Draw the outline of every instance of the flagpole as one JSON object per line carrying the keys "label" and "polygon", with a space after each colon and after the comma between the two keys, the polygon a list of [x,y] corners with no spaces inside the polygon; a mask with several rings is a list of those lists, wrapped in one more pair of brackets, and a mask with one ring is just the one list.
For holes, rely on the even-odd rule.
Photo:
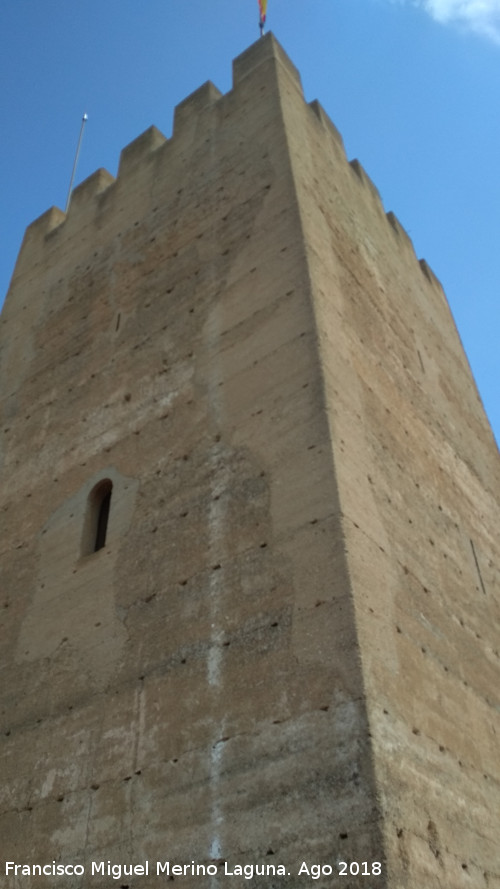
{"label": "flagpole", "polygon": [[70,181],[67,198],[65,210],[66,214],[69,208],[71,196],[72,189],[76,171],[79,156],[82,140],[84,128],[89,116],[84,112],[82,119],[78,142],[75,157]]}
{"label": "flagpole", "polygon": [[264,36],[264,29],[266,20],[267,6],[267,0],[259,0],[259,13],[260,11],[259,21],[260,37]]}

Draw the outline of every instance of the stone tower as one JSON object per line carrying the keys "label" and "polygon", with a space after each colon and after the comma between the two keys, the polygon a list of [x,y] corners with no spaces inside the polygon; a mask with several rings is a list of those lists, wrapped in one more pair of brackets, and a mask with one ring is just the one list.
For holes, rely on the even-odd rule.
{"label": "stone tower", "polygon": [[[68,216],[53,208],[28,228],[1,319],[1,715],[1,792],[2,886],[158,888],[172,874],[182,887],[222,886],[435,889],[499,887],[499,511],[500,469],[498,453],[441,287],[356,161],[346,161],[340,136],[317,102],[305,104],[297,71],[270,34],[234,61],[234,88],[225,96],[208,82],[176,108],[172,139],[151,128],[123,150],[117,178],[100,169],[75,190]],[[251,882],[236,869],[255,865]],[[309,869],[324,865],[319,880]]]}

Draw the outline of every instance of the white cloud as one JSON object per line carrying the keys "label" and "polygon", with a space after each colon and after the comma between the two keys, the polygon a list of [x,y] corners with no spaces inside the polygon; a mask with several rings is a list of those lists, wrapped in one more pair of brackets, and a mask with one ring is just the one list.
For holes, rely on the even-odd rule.
{"label": "white cloud", "polygon": [[485,36],[500,44],[500,0],[416,0],[424,8],[438,21],[444,23],[457,23]]}

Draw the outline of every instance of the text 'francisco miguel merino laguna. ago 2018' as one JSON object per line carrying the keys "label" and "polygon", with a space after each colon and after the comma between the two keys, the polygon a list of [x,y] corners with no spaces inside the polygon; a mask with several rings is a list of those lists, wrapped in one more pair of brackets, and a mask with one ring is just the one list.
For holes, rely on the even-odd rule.
{"label": "text 'francisco miguel merino laguna. ago 2018'", "polygon": [[380,876],[382,872],[382,863],[377,861],[348,862],[339,860],[334,864],[323,864],[304,862],[290,868],[283,864],[231,864],[227,861],[219,863],[200,864],[193,861],[183,864],[166,861],[121,864],[108,861],[93,862],[88,865],[73,863],[64,864],[54,861],[44,864],[5,862],[5,876],[82,876],[86,874],[90,876],[108,876],[117,880],[124,876],[145,876],[152,875],[169,877],[180,876],[236,876],[249,880],[256,876],[288,877],[295,875],[317,879],[321,876],[371,876]]}

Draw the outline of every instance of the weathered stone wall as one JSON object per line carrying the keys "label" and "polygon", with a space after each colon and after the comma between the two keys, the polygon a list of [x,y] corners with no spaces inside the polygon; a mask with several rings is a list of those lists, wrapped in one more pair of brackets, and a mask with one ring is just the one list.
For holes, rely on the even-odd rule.
{"label": "weathered stone wall", "polygon": [[[299,863],[387,860],[389,876],[317,880],[317,886],[478,887],[498,885],[498,763],[494,758],[498,686],[498,590],[494,578],[498,455],[441,290],[393,217],[388,218],[360,166],[347,164],[338,135],[317,104],[305,105],[297,73],[270,34],[234,62],[234,89],[223,97],[208,83],[176,108],[173,137],[167,140],[153,127],[123,151],[117,180],[101,170],[76,189],[67,218],[55,208],[28,229],[1,319],[0,362],[2,392],[1,491],[2,640],[0,833],[5,859],[19,862],[176,860],[286,863],[287,885],[305,886]],[[82,546],[90,492],[105,477],[114,483],[106,547],[89,555]],[[72,887],[110,885],[109,877],[54,878],[53,884]],[[123,887],[157,887],[162,878],[126,877]],[[23,887],[47,886],[47,878],[22,878]],[[252,885],[269,887],[277,882],[255,877]],[[182,877],[185,887],[200,885],[200,878]]]}
{"label": "weathered stone wall", "polygon": [[391,887],[500,887],[499,823],[500,803],[499,711],[500,665],[499,501],[500,465],[497,449],[442,289],[425,262],[418,262],[408,237],[393,214],[385,215],[378,193],[358,162],[346,163],[340,137],[316,102],[309,106],[288,103],[285,119],[308,256],[325,384],[325,395],[363,672],[379,792],[384,813],[384,831]]}
{"label": "weathered stone wall", "polygon": [[[295,103],[304,104],[297,73],[270,37],[235,62],[235,89],[223,98],[208,84],[177,108],[172,140],[151,129],[123,152],[117,180],[101,170],[76,190],[67,219],[54,209],[28,229],[2,319],[3,440],[2,445],[3,644],[2,649],[3,774],[0,828],[5,858],[17,862],[174,860],[285,863],[292,872],[289,885],[305,884],[295,875],[301,861],[379,860],[382,853],[360,664],[331,455],[305,249],[282,119],[281,92],[289,84]],[[103,477],[114,482],[107,545],[96,553],[81,555],[88,495]],[[63,877],[53,883],[80,887],[82,880]],[[23,878],[23,886],[46,885],[46,880]],[[159,885],[139,877],[126,885]],[[110,885],[107,876],[82,885]]]}

